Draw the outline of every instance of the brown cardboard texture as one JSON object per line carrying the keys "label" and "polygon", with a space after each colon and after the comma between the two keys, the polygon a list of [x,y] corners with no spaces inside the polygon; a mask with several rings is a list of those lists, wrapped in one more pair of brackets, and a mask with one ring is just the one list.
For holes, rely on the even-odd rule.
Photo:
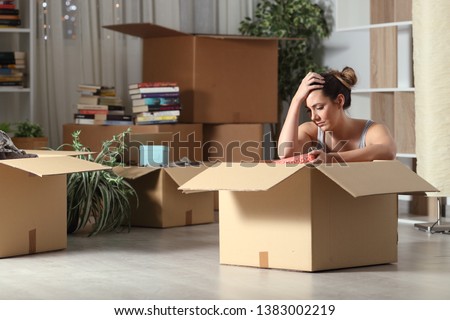
{"label": "brown cardboard texture", "polygon": [[67,215],[66,174],[76,172],[103,170],[109,168],[96,163],[61,155],[56,152],[37,158],[29,158],[0,161],[0,175],[2,179],[0,186],[0,200],[2,207],[0,214],[0,257],[9,257],[63,249],[67,248],[67,228],[66,219]]}
{"label": "brown cardboard texture", "polygon": [[[130,133],[125,135],[124,142],[125,140],[126,150],[124,160],[125,163],[132,166],[139,166],[139,147],[142,145],[161,145],[170,146],[170,142],[172,141],[172,133]],[[173,161],[170,158],[169,161]]]}
{"label": "brown cardboard texture", "polygon": [[202,151],[203,131],[202,124],[179,124],[147,125],[119,126],[87,125],[71,124],[63,124],[63,142],[69,144],[72,142],[72,132],[80,130],[81,132],[79,137],[81,143],[85,146],[96,152],[100,151],[103,141],[110,140],[112,136],[124,132],[130,127],[132,134],[142,134],[171,133],[170,143],[169,158],[173,161],[178,161],[185,156],[192,161],[202,161]]}
{"label": "brown cardboard texture", "polygon": [[312,166],[302,165],[285,165],[264,163],[254,164],[235,164],[225,163],[208,169],[181,186],[181,190],[219,190],[220,238],[220,262],[224,264],[306,271],[314,271],[390,263],[397,262],[397,193],[420,193],[437,190],[404,165],[396,161],[355,163]]}
{"label": "brown cardboard texture", "polygon": [[[204,137],[203,152],[204,161],[213,162],[219,161],[222,162],[259,162],[263,157],[263,124],[205,124],[203,127],[203,135]],[[218,211],[218,192],[214,192],[214,208]]]}
{"label": "brown cardboard texture", "polygon": [[205,167],[198,167],[190,166],[188,167],[169,167],[165,168],[145,167],[117,167],[113,169],[117,174],[124,177],[135,189],[138,195],[139,207],[132,205],[131,218],[131,226],[150,227],[157,227],[162,228],[209,223],[214,222],[213,196],[212,192],[202,192],[186,194],[177,189],[190,179],[203,171]]}
{"label": "brown cardboard texture", "polygon": [[105,28],[143,38],[143,81],[176,81],[180,88],[180,98],[183,108],[180,117],[180,122],[219,123],[277,123],[278,39],[257,37],[205,35],[196,35],[185,33],[148,23],[104,26]]}

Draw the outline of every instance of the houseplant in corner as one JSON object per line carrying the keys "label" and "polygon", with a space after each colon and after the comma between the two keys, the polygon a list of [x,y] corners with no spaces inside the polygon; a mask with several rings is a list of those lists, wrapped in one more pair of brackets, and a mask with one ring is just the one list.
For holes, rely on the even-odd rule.
{"label": "houseplant in corner", "polygon": [[[89,236],[94,235],[100,232],[115,231],[119,231],[126,225],[130,230],[130,197],[138,197],[132,186],[121,177],[117,176],[112,170],[88,172],[73,173],[68,176],[67,189],[67,225],[68,233],[72,233],[80,230],[88,230]],[[120,134],[113,136],[111,140],[104,141],[100,152],[95,155],[91,153],[77,156],[88,161],[93,161],[111,167],[123,165],[122,161],[125,148],[124,139],[124,135],[130,132],[130,128],[128,130]],[[71,145],[65,144],[61,145],[57,150],[66,149],[69,145],[74,151],[86,152],[90,152],[90,149],[81,144],[79,137],[81,131],[76,131],[72,133],[73,140]]]}
{"label": "houseplant in corner", "polygon": [[[267,37],[280,37],[278,48],[278,89],[279,95],[278,100],[278,123],[272,126],[272,137],[277,140],[283,121],[282,116],[285,103],[289,104],[299,85],[304,76],[310,71],[322,72],[324,68],[319,61],[322,39],[329,37],[330,31],[325,16],[325,12],[318,4],[314,4],[311,0],[260,0],[257,5],[253,20],[248,17],[241,21],[239,31],[244,35]],[[288,38],[288,40],[281,39]]]}
{"label": "houseplant in corner", "polygon": [[12,140],[15,146],[20,149],[24,149],[33,150],[47,148],[48,146],[48,137],[45,136],[42,128],[39,124],[28,121],[23,121],[15,124],[12,131],[13,135]]}

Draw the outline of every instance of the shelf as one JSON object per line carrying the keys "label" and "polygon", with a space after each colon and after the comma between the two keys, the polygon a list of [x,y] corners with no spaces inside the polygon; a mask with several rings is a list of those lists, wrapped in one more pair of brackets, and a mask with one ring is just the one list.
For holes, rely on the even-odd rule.
{"label": "shelf", "polygon": [[414,92],[415,90],[416,89],[411,87],[409,88],[368,88],[358,89],[352,90],[352,93],[358,94],[358,93],[362,94],[371,93],[375,93],[394,92]]}
{"label": "shelf", "polygon": [[0,33],[30,33],[31,31],[31,29],[29,28],[0,28]]}
{"label": "shelf", "polygon": [[19,93],[23,92],[24,93],[28,93],[30,92],[30,88],[1,88],[0,86],[0,93]]}
{"label": "shelf", "polygon": [[412,28],[412,21],[403,21],[399,22],[394,22],[386,23],[374,24],[358,26],[353,27],[339,28],[336,29],[337,32],[346,32],[355,31],[368,30],[376,28],[396,27],[400,27],[411,26]]}

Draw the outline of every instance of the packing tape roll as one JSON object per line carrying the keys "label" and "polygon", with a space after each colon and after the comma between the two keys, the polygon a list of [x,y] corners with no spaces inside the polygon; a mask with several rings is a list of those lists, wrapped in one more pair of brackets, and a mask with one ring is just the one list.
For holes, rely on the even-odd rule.
{"label": "packing tape roll", "polygon": [[450,142],[450,61],[449,57],[450,47],[450,20],[448,16],[450,9],[450,1],[446,0],[413,0],[413,28],[414,50],[413,54],[415,83],[415,118],[416,140],[417,173],[440,190],[440,193],[430,193],[431,196],[450,196],[450,151],[448,146]]}

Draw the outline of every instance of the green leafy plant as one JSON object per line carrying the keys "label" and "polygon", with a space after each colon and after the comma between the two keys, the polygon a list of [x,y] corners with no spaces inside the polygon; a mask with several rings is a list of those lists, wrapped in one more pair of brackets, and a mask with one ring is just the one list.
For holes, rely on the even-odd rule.
{"label": "green leafy plant", "polygon": [[[122,230],[126,226],[130,231],[130,198],[137,197],[135,190],[128,182],[121,177],[117,175],[111,170],[89,172],[73,173],[68,176],[67,191],[67,215],[68,233],[72,233],[84,228],[90,224],[92,225],[92,230],[89,234],[89,236],[102,232]],[[125,150],[124,135],[130,132],[130,128],[128,130],[120,134],[113,136],[111,140],[103,142],[101,150],[95,157],[91,154],[79,155],[79,158],[112,167],[123,165],[122,158]],[[75,151],[90,152],[89,148],[82,145],[79,138],[80,131],[76,131],[72,133],[73,140],[72,144],[64,144],[58,148],[59,150],[70,145]]]}
{"label": "green leafy plant", "polygon": [[43,129],[42,128],[39,124],[30,122],[31,121],[22,121],[24,122],[19,122],[15,124],[15,129],[13,130],[15,138],[16,137],[44,137]]}
{"label": "green leafy plant", "polygon": [[[319,61],[322,39],[329,37],[330,31],[325,16],[324,10],[318,5],[313,3],[309,0],[260,0],[255,11],[254,19],[247,17],[240,23],[239,31],[244,35],[267,37],[289,38],[289,40],[280,39],[278,48],[279,58],[278,70],[279,114],[278,126],[282,123],[281,115],[283,111],[283,101],[289,103],[296,91],[303,77],[310,71],[322,72],[324,68]],[[275,137],[278,138],[279,128],[274,128]]]}
{"label": "green leafy plant", "polygon": [[10,133],[12,130],[12,128],[11,123],[7,122],[1,122],[0,125],[0,130],[6,133]]}

